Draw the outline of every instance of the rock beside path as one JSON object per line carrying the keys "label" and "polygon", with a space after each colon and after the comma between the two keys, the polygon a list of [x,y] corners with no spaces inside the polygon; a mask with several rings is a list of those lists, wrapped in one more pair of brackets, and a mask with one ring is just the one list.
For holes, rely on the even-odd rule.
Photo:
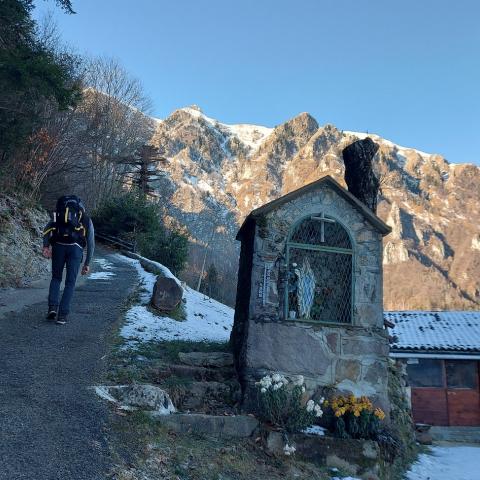
{"label": "rock beside path", "polygon": [[231,353],[221,352],[191,352],[187,353],[179,352],[179,358],[181,362],[187,365],[197,367],[212,367],[216,368],[227,367],[233,366],[233,356]]}
{"label": "rock beside path", "polygon": [[127,410],[143,410],[150,411],[157,415],[167,415],[176,411],[176,410],[167,392],[160,388],[149,384],[134,384],[130,385],[110,386],[99,386],[94,388],[98,395],[106,400],[118,405],[120,409]]}
{"label": "rock beside path", "polygon": [[151,302],[156,309],[163,311],[173,311],[180,303],[183,296],[183,288],[172,278],[162,277],[158,277],[154,286]]}

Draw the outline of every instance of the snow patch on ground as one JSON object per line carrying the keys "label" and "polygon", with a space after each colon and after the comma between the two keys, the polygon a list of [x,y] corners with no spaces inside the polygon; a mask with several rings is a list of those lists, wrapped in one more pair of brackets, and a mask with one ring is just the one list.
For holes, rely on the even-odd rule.
{"label": "snow patch on ground", "polygon": [[[406,475],[406,480],[478,480],[480,477],[479,473],[480,469],[480,446],[471,446],[452,444],[447,445],[437,446],[431,447],[431,453],[419,455],[418,461],[414,463],[409,471]],[[360,480],[353,477],[341,477],[337,476],[330,479],[333,480]]]}
{"label": "snow patch on ground", "polygon": [[104,258],[95,258],[93,261],[93,263],[97,264],[101,269],[106,270],[110,270],[115,267],[113,265],[113,264],[106,259]]}
{"label": "snow patch on ground", "polygon": [[[355,477],[350,477],[350,476],[348,477],[332,477],[332,479],[330,480],[361,480]],[[427,480],[426,478],[425,480]]]}
{"label": "snow patch on ground", "polygon": [[140,294],[140,299],[142,304],[146,304],[150,301],[156,279],[156,275],[153,274],[144,270],[139,261],[122,255],[120,254],[116,254],[116,258],[121,261],[129,263],[136,268],[140,281],[140,285],[141,289]]}
{"label": "snow patch on ground", "polygon": [[100,271],[94,272],[88,275],[87,279],[96,280],[107,280],[111,277],[117,275],[111,271],[114,267],[114,265],[106,259],[101,257],[99,258],[95,258],[92,262],[102,269]]}
{"label": "snow patch on ground", "polygon": [[303,433],[312,435],[323,436],[325,435],[326,429],[318,425],[312,425],[303,430]]}
{"label": "snow patch on ground", "polygon": [[[136,343],[152,341],[169,341],[174,340],[227,342],[229,338],[233,323],[234,310],[188,287],[184,287],[183,303],[186,314],[186,320],[180,321],[153,313],[147,308],[157,276],[145,271],[138,260],[117,255],[120,259],[133,265],[138,272],[143,290],[141,297],[141,305],[135,305],[126,312],[126,324],[122,327],[120,335],[127,340],[128,347],[134,347]],[[157,262],[153,262],[168,276],[180,283],[167,268]]]}
{"label": "snow patch on ground", "polygon": [[431,448],[431,454],[421,454],[417,462],[414,463],[407,475],[407,480],[478,480],[480,477],[480,446],[470,446],[450,445],[448,446],[435,446]]}
{"label": "snow patch on ground", "polygon": [[94,280],[108,280],[110,277],[115,276],[115,273],[107,271],[103,271],[99,272],[94,272],[89,275],[88,278]]}
{"label": "snow patch on ground", "polygon": [[107,401],[112,403],[116,403],[116,399],[108,392],[108,387],[104,386],[95,386],[94,389],[95,393],[101,398]]}

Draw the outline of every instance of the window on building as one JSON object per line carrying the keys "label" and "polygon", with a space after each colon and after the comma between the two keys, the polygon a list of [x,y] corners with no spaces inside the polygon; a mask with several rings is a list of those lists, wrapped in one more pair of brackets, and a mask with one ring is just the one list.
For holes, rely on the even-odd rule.
{"label": "window on building", "polygon": [[293,320],[300,320],[341,323],[350,323],[352,314],[352,247],[349,235],[343,226],[333,218],[320,213],[305,219],[298,225],[294,229],[287,244],[287,258],[288,268],[286,298],[286,318]]}
{"label": "window on building", "polygon": [[476,389],[478,376],[477,367],[477,363],[474,361],[449,360],[445,362],[446,370],[447,387],[455,389]]}
{"label": "window on building", "polygon": [[418,359],[418,363],[407,363],[407,370],[409,383],[413,387],[438,387],[440,388],[444,386],[443,371],[443,361],[435,359]]}

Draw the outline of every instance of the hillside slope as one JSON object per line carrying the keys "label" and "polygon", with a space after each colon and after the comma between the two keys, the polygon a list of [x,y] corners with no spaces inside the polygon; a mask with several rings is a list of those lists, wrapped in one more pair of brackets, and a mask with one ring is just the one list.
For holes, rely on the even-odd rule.
{"label": "hillside slope", "polygon": [[[175,110],[167,119],[158,122],[153,142],[168,160],[168,164],[162,168],[166,174],[158,183],[157,187],[171,215],[187,225],[199,245],[209,245],[208,259],[216,264],[233,295],[222,300],[231,303],[234,297],[238,248],[233,240],[238,226],[249,211],[272,199],[302,186],[328,173],[343,183],[344,167],[341,152],[346,145],[367,135],[355,132],[340,131],[333,125],[320,126],[310,114],[303,113],[273,129],[251,125],[226,125],[204,115],[197,106]],[[382,194],[378,215],[393,227],[393,231],[385,240],[385,309],[471,309],[480,306],[480,168],[469,164],[452,164],[440,155],[427,153],[397,145],[376,135],[369,134],[380,146],[376,166],[382,181]],[[189,281],[193,280],[201,262],[200,248],[193,256]]]}
{"label": "hillside slope", "polygon": [[7,287],[20,287],[25,286],[32,281],[48,275],[49,269],[49,262],[41,256],[42,234],[43,228],[50,218],[45,211],[23,205],[20,200],[0,194],[0,288]]}

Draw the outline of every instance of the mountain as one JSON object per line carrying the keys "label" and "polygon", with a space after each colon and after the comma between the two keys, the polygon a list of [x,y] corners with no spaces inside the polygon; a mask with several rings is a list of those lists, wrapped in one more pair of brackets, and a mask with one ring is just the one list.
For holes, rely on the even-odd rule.
{"label": "mountain", "polygon": [[[158,120],[152,142],[168,160],[157,188],[171,217],[186,225],[197,248],[192,250],[190,282],[197,275],[207,246],[207,263],[215,263],[230,294],[225,292],[222,300],[232,304],[235,288],[238,248],[234,240],[236,231],[244,218],[252,209],[315,180],[324,174],[330,174],[343,184],[344,167],[341,152],[344,147],[367,134],[341,130],[330,124],[321,126],[309,113],[303,113],[272,129],[253,125],[228,125],[208,117],[196,106],[177,110],[164,120]],[[384,239],[384,309],[471,309],[480,307],[480,168],[469,164],[452,164],[440,155],[400,146],[375,134],[368,134],[380,146],[376,166],[381,179],[382,194],[378,209],[379,216],[392,226],[393,232]]]}

